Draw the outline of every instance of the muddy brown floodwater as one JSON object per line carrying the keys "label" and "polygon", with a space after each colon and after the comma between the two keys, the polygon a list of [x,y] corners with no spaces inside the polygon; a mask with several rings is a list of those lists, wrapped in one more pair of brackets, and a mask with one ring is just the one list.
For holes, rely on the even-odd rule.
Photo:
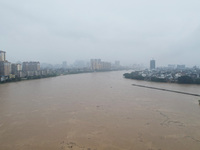
{"label": "muddy brown floodwater", "polygon": [[123,78],[123,71],[115,72],[93,73],[62,76],[52,78],[4,84],[0,84],[0,150],[200,150],[200,108],[198,101],[200,98],[192,96],[132,86],[132,84],[137,84],[192,93],[200,94],[200,86],[196,85],[186,85],[153,83],[149,82],[131,80]]}

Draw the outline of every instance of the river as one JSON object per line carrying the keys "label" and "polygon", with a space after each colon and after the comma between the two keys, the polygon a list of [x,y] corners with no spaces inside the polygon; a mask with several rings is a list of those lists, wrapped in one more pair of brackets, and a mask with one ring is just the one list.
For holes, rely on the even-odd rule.
{"label": "river", "polygon": [[186,92],[200,94],[200,86],[196,85],[185,85],[162,83],[157,83],[124,79],[122,74],[129,71],[117,71],[115,72],[107,72],[91,73],[61,76],[57,77],[3,84],[0,84],[0,150],[190,150],[200,150],[200,107],[198,103],[199,97],[144,88],[132,86],[132,84],[137,84]]}

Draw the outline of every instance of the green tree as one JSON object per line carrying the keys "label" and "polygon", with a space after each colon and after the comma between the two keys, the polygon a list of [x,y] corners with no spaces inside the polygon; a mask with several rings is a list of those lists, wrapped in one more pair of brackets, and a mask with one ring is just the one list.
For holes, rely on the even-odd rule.
{"label": "green tree", "polygon": [[187,76],[182,76],[178,78],[178,83],[185,84],[192,84],[193,83],[193,79],[191,77]]}

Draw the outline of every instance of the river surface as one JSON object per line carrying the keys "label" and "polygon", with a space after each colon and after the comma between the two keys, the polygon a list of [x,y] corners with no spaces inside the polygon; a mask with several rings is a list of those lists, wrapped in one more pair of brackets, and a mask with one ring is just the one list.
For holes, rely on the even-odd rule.
{"label": "river surface", "polygon": [[156,83],[132,80],[123,78],[123,73],[129,71],[118,71],[114,72],[91,73],[61,76],[52,78],[25,81],[13,83],[1,84],[0,87],[0,150],[200,150],[200,107],[198,103],[199,97],[192,96],[132,86],[133,83],[136,84],[151,86],[192,93],[200,94],[200,86],[196,85],[184,85],[161,83]]}

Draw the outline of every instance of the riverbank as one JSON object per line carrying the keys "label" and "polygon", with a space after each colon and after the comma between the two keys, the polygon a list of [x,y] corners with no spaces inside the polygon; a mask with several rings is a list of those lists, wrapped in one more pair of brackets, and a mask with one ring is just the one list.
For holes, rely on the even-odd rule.
{"label": "riverbank", "polygon": [[102,70],[100,71],[77,71],[61,72],[55,72],[51,74],[45,75],[29,76],[22,77],[8,78],[5,80],[4,81],[0,81],[0,84],[3,84],[13,82],[17,82],[27,80],[33,80],[47,78],[60,76],[65,75],[80,74],[86,73],[101,72],[117,71],[120,71],[118,70]]}
{"label": "riverbank", "polygon": [[141,80],[155,82],[170,83],[187,84],[200,84],[200,78],[198,77],[192,77],[187,75],[183,75],[178,77],[172,77],[171,75],[169,76],[163,77],[159,77],[158,75],[151,73],[153,74],[143,74],[143,72],[137,71],[129,73],[127,73],[123,74],[124,77],[128,79]]}
{"label": "riverbank", "polygon": [[0,81],[0,84],[2,84],[14,82],[18,82],[26,80],[31,80],[40,79],[53,77],[60,76],[56,74],[51,74],[49,75],[35,76],[21,77],[22,78],[18,77],[14,78],[9,78],[3,81]]}

